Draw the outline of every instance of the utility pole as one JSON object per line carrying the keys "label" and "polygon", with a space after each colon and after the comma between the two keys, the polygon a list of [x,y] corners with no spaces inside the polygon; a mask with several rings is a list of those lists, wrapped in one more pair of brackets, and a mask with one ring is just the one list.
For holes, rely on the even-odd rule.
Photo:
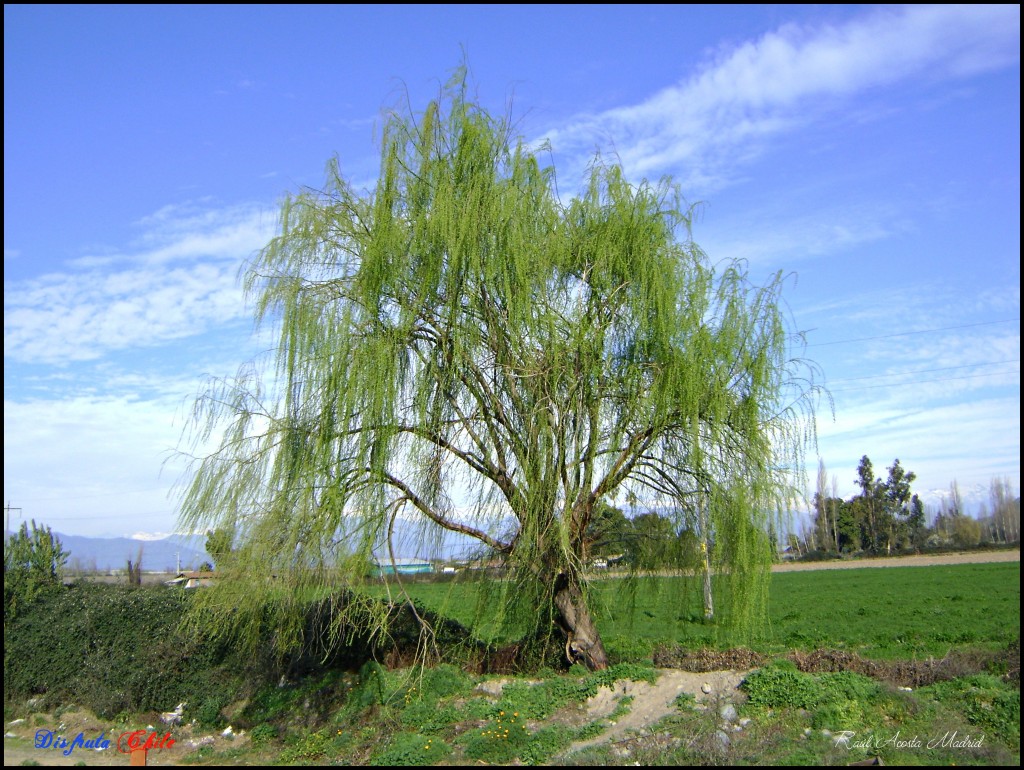
{"label": "utility pole", "polygon": [[12,508],[9,500],[5,508],[6,516],[5,533],[10,533],[10,514],[12,510],[19,512],[19,519],[20,517],[20,511],[22,511],[22,508]]}

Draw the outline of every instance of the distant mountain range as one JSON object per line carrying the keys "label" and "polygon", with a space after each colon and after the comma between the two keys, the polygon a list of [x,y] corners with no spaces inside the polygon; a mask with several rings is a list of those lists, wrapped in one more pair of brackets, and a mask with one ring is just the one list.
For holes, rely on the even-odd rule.
{"label": "distant mountain range", "polygon": [[[80,570],[105,572],[113,570],[125,571],[129,558],[134,563],[141,559],[143,572],[162,572],[171,573],[198,569],[201,564],[214,561],[205,550],[206,535],[187,535],[120,537],[91,537],[53,532],[69,555],[66,567],[69,572]],[[480,549],[480,543],[474,539],[454,533],[436,534],[427,537],[420,527],[410,522],[397,520],[394,534],[395,557],[402,558],[442,559],[463,558]],[[388,559],[387,548],[380,548],[377,555]],[[7,532],[4,539],[12,534]]]}
{"label": "distant mountain range", "polygon": [[204,562],[212,560],[205,550],[205,536],[186,536],[174,535],[157,539],[138,539],[126,537],[105,538],[70,535],[54,532],[69,556],[66,568],[72,572],[78,570],[97,571],[126,570],[129,558],[134,562],[141,560],[143,572],[173,572],[196,569]]}

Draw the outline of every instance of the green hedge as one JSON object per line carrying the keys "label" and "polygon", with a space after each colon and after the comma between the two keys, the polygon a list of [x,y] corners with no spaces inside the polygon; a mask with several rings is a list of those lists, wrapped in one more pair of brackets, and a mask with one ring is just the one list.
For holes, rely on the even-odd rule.
{"label": "green hedge", "polygon": [[[216,725],[222,708],[235,700],[250,697],[267,684],[276,685],[283,675],[290,681],[327,671],[356,671],[369,660],[392,659],[397,665],[413,659],[419,646],[419,624],[407,606],[393,607],[390,634],[385,638],[355,632],[326,645],[331,618],[328,601],[310,603],[304,635],[307,645],[282,659],[274,656],[274,629],[265,627],[257,658],[237,653],[227,641],[215,642],[185,635],[179,626],[194,592],[163,586],[129,586],[82,582],[55,591],[25,608],[5,629],[4,689],[7,702],[41,696],[46,707],[75,702],[109,718],[122,712],[169,711],[181,702],[189,703],[185,717]],[[433,622],[438,647],[460,662],[473,656],[485,658],[485,649],[455,622],[437,618],[421,609]]]}
{"label": "green hedge", "polygon": [[33,605],[5,629],[4,691],[6,700],[42,696],[44,704],[51,707],[70,702],[90,708],[99,715],[110,717],[124,711],[167,711],[184,701],[207,721],[215,721],[220,708],[239,696],[246,672],[253,673],[254,662],[236,660],[228,647],[185,637],[177,630],[191,593],[161,586],[133,587],[80,582]]}

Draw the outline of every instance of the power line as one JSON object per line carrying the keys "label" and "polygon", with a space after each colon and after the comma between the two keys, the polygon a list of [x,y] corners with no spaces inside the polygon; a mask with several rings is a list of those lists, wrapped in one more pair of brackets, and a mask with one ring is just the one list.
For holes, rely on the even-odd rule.
{"label": "power line", "polygon": [[1004,323],[1019,323],[1020,319],[1008,319],[955,326],[943,327],[883,335],[815,343],[808,343],[805,347],[812,347],[834,345],[891,338],[905,336],[971,328],[982,326]]}
{"label": "power line", "polygon": [[[985,366],[1020,363],[1020,359],[995,362],[989,362],[931,369],[921,370],[910,370],[910,371],[850,378],[841,378],[830,380],[828,382],[842,382],[889,377],[895,377],[904,376],[912,374],[929,373],[943,371],[948,371],[966,368]],[[988,373],[982,373],[978,376],[984,376]]]}
{"label": "power line", "polygon": [[20,518],[20,513],[23,509],[19,507],[12,507],[9,500],[5,508],[6,516],[5,528],[5,532],[10,532],[10,514],[12,510],[19,512],[19,520]]}
{"label": "power line", "polygon": [[829,389],[829,393],[838,393],[855,391],[867,389],[890,388],[897,388],[912,385],[944,382],[968,379],[973,379],[979,377],[986,377],[1009,374],[1019,374],[1019,370],[1015,371],[982,373],[973,375],[965,375],[961,377],[937,378],[936,379],[895,383],[879,385],[867,385],[836,390]]}

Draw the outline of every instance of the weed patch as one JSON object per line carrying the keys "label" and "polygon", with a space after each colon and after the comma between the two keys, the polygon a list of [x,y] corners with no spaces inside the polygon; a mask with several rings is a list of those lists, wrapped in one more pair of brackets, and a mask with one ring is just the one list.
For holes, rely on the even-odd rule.
{"label": "weed patch", "polygon": [[394,735],[384,747],[371,755],[369,764],[377,766],[402,766],[438,764],[451,755],[452,750],[450,745],[440,738],[414,733],[403,732]]}
{"label": "weed patch", "polygon": [[979,675],[946,682],[937,683],[918,692],[923,695],[929,695],[942,704],[954,707],[964,715],[969,723],[989,732],[1002,736],[1012,748],[1019,751],[1020,735],[1020,692],[992,676]]}

